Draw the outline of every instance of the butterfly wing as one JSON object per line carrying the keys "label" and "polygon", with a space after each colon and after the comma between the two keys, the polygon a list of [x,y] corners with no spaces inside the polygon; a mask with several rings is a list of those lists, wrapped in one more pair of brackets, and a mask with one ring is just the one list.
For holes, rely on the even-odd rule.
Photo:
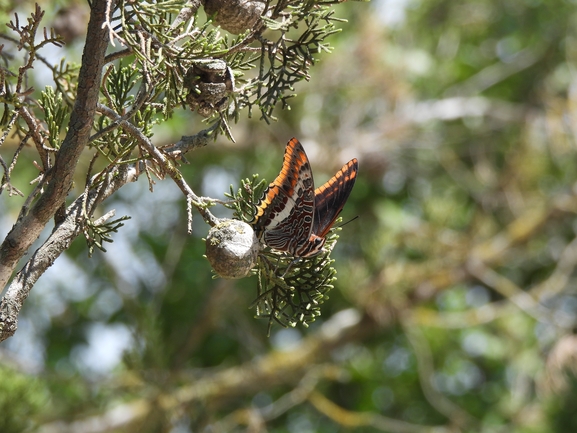
{"label": "butterfly wing", "polygon": [[302,145],[297,139],[293,137],[286,146],[281,172],[273,182],[268,186],[256,208],[255,216],[251,222],[254,227],[258,237],[263,237],[266,244],[272,248],[295,255],[302,244],[307,242],[312,231],[314,208],[314,185],[310,163]]}
{"label": "butterfly wing", "polygon": [[327,182],[315,190],[314,211],[314,219],[312,233],[321,238],[325,237],[343,208],[353,188],[357,176],[358,166],[358,160],[354,158],[346,164]]}

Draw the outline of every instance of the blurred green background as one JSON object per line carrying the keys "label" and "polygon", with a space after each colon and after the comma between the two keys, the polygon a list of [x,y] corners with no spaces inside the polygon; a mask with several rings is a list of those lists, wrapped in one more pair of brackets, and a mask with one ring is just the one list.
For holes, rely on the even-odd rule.
{"label": "blurred green background", "polygon": [[[197,194],[222,199],[230,184],[237,188],[241,178],[257,173],[270,181],[278,174],[286,141],[298,136],[308,153],[318,185],[352,157],[359,158],[359,177],[342,215],[346,219],[360,217],[344,227],[332,256],[339,276],[319,319],[309,328],[285,329],[275,326],[267,339],[267,321],[254,319],[255,277],[234,281],[214,279],[203,253],[207,227],[197,215],[192,236],[186,235],[186,202],[171,180],[157,181],[152,195],[145,178],[120,190],[102,209],[132,216],[104,252],[89,259],[85,243],[80,237],[38,282],[25,306],[16,335],[0,345],[0,431],[255,432],[567,432],[576,431],[577,302],[576,273],[577,149],[576,145],[577,73],[577,4],[568,0],[469,0],[461,2],[433,0],[377,0],[335,5],[336,15],[349,20],[333,38],[334,53],[320,55],[309,82],[300,83],[290,111],[276,111],[279,121],[270,125],[245,117],[231,127],[236,145],[223,139],[187,156],[190,163],[181,169]],[[155,145],[170,143],[204,128],[197,116],[185,110],[157,130]],[[5,236],[24,199],[0,195],[0,233]],[[65,56],[80,58],[83,34],[70,41]],[[328,330],[349,325],[355,331],[328,343]],[[27,192],[30,173],[18,172],[12,178],[17,187]],[[69,2],[59,1],[46,14],[50,20]],[[33,4],[21,1],[17,9],[28,15]],[[215,208],[217,216],[231,215],[228,210]],[[38,87],[44,78],[38,70]]]}

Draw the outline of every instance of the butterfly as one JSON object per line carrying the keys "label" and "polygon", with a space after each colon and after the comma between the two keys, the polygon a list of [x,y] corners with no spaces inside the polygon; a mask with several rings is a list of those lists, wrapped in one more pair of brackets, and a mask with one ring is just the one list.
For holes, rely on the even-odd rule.
{"label": "butterfly", "polygon": [[315,256],[321,252],[326,240],[325,238],[345,204],[355,183],[358,169],[358,162],[356,158],[349,161],[326,183],[315,190],[311,167],[303,146],[296,138],[292,138],[287,144],[280,173],[264,192],[256,208],[255,215],[251,222],[258,238],[263,240],[265,244],[274,249],[287,252],[297,258]]}

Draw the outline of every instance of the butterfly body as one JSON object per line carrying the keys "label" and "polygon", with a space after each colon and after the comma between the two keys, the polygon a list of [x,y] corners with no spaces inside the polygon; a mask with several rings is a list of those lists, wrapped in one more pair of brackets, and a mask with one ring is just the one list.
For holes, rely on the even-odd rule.
{"label": "butterfly body", "polygon": [[325,237],[344,206],[353,187],[358,169],[358,161],[354,158],[346,164],[327,182],[315,190],[312,172],[308,158],[300,142],[293,137],[287,144],[280,174],[266,189],[256,209],[255,216],[251,222],[257,235],[265,244],[274,249],[287,252],[296,257],[311,257],[320,253],[325,242]]}

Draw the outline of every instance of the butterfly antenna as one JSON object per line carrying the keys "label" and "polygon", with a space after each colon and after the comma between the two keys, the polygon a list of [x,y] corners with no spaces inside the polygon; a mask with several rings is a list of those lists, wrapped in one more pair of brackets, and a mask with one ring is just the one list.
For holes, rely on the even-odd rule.
{"label": "butterfly antenna", "polygon": [[301,260],[302,259],[298,257],[296,258],[290,262],[285,271],[281,277],[284,278],[292,266],[294,264]]}
{"label": "butterfly antenna", "polygon": [[356,216],[349,220],[343,223],[336,228],[341,228],[346,225],[359,218],[358,214],[357,216]]}
{"label": "butterfly antenna", "polygon": [[277,261],[273,272],[275,273],[273,274],[276,274],[278,270],[280,264],[281,258],[279,255],[277,258]]}

